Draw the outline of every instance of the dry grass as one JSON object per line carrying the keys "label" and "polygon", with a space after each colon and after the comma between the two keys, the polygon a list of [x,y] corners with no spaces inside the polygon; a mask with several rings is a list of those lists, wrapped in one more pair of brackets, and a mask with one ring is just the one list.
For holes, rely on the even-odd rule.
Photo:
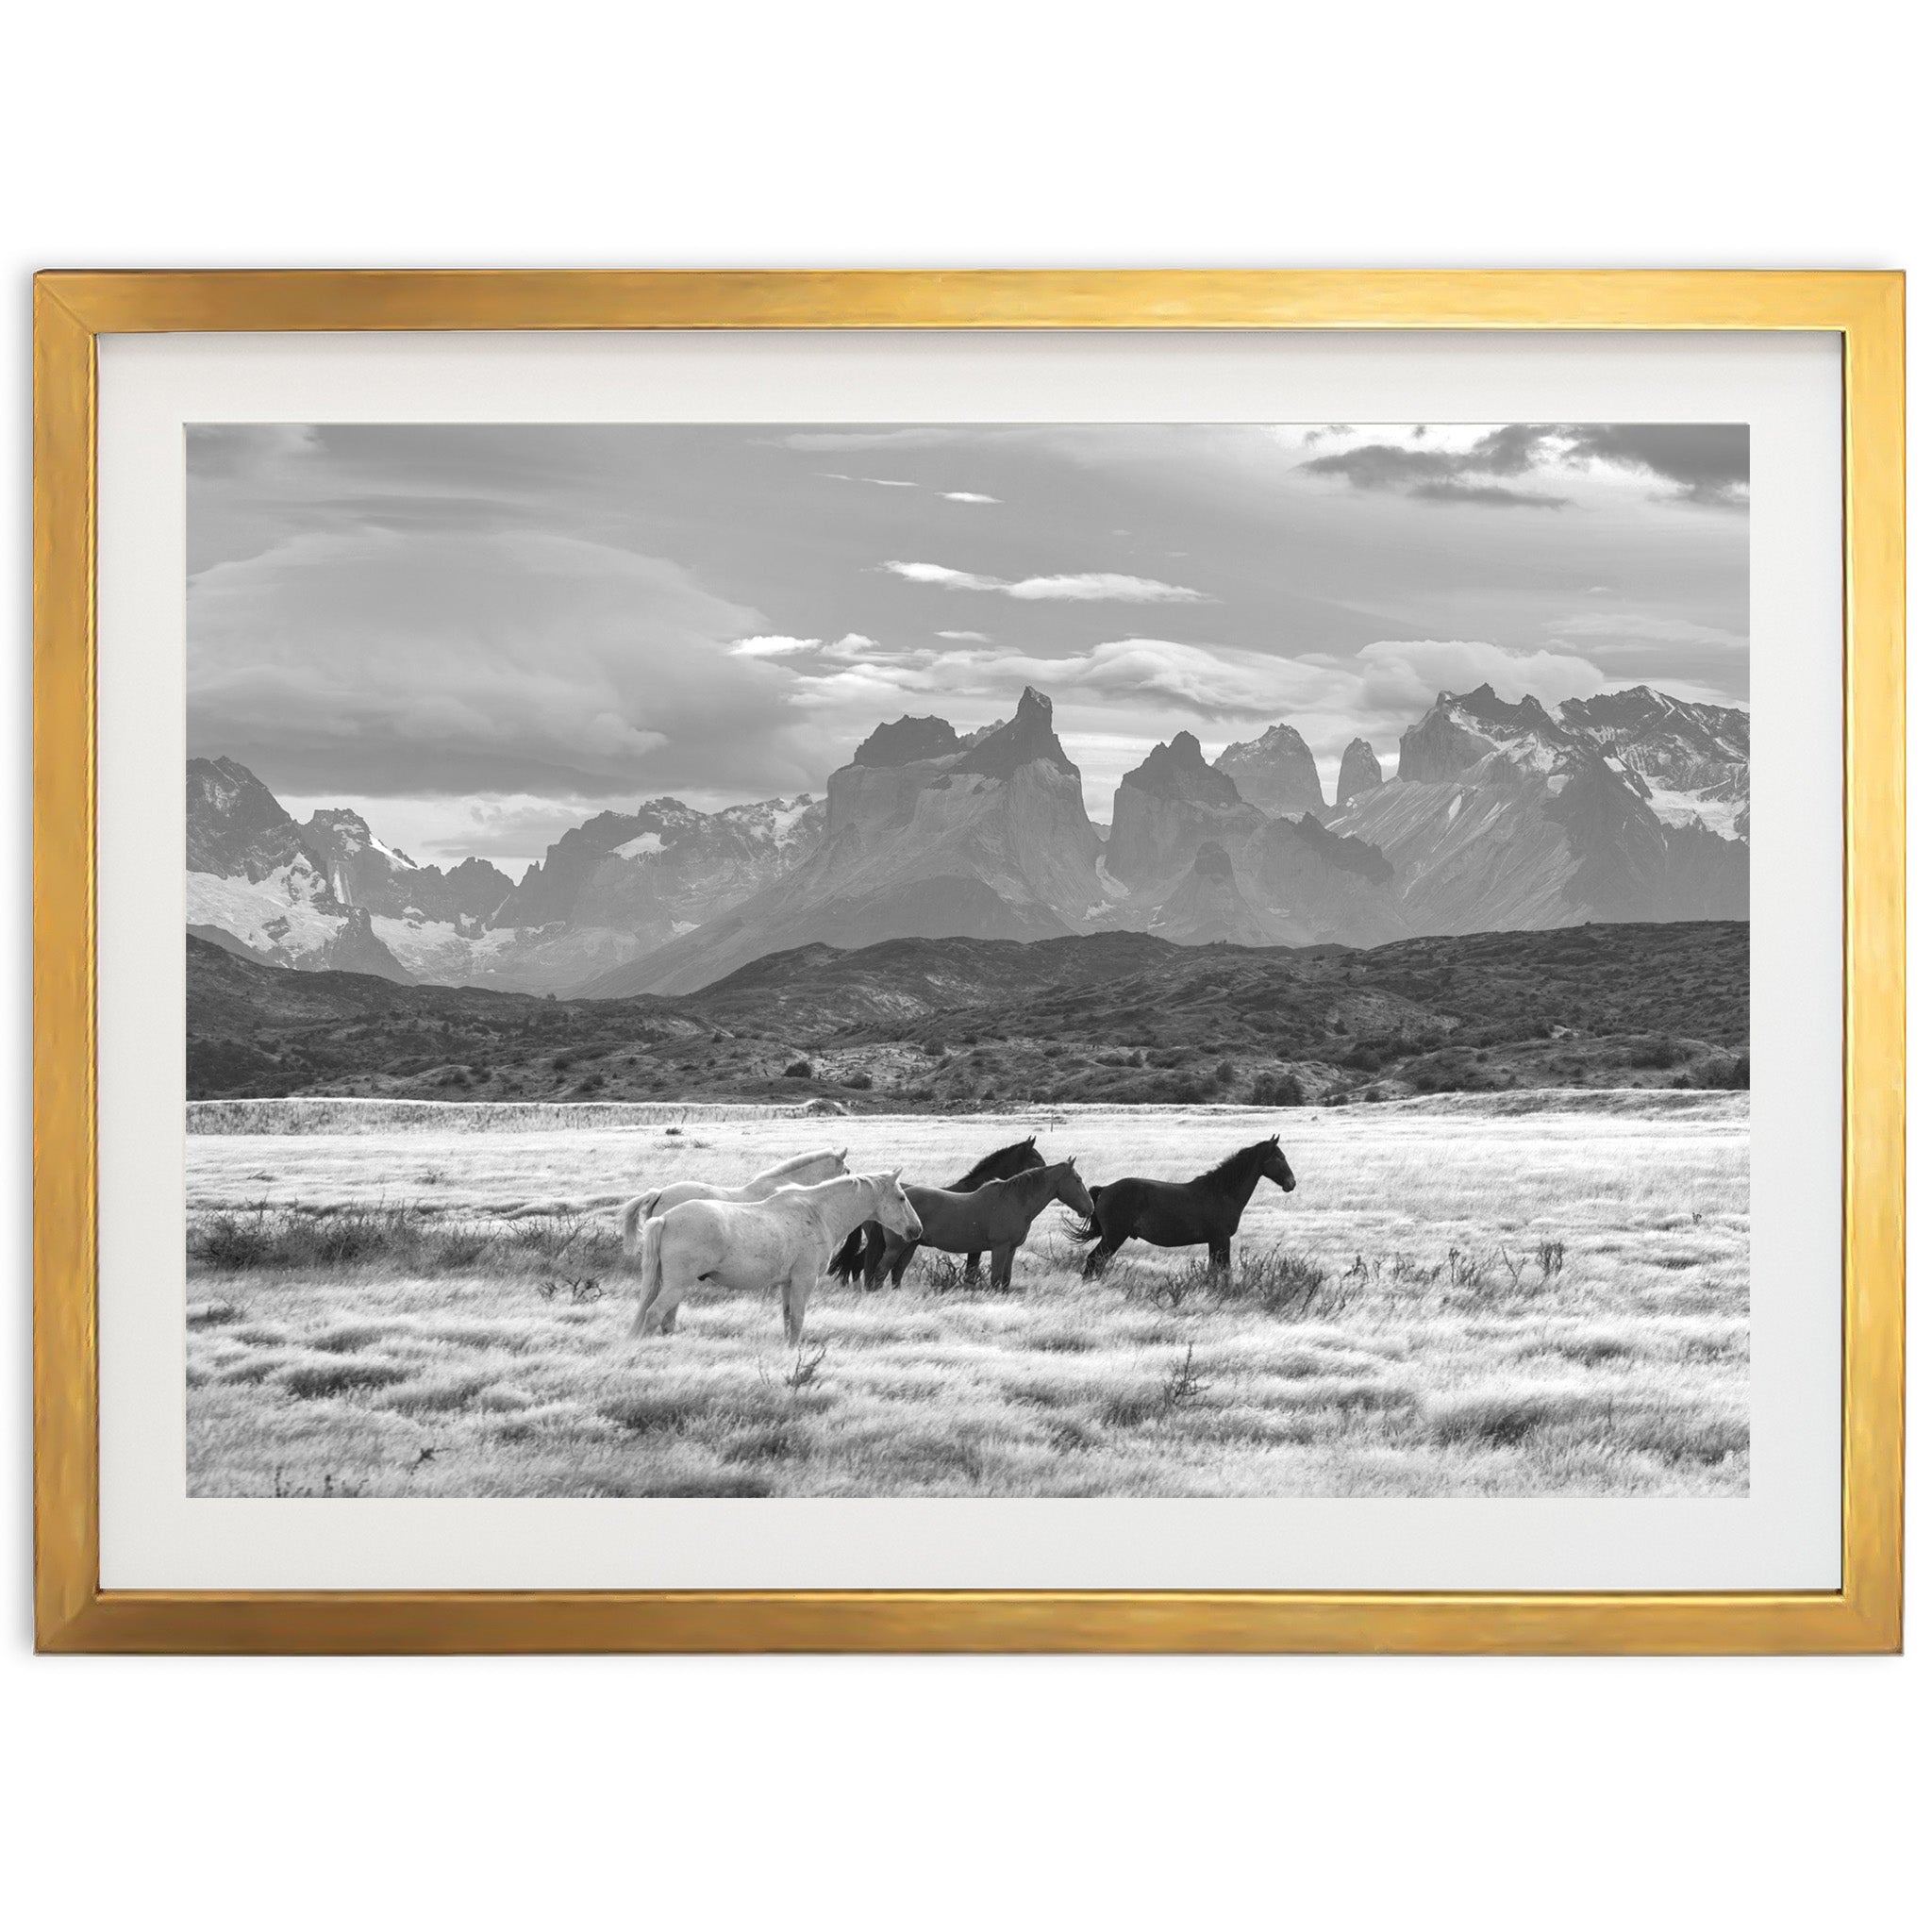
{"label": "dry grass", "polygon": [[[1531,1114],[1430,1106],[1246,1116],[1219,1109],[1013,1116],[712,1121],[681,1129],[201,1136],[190,1142],[189,1407],[191,1489],[204,1495],[1741,1495],[1748,1491],[1747,1100],[1716,1095],[1657,1114],[1619,1105]],[[1007,1296],[964,1287],[944,1260],[914,1266],[902,1291],[820,1290],[801,1352],[784,1348],[774,1299],[693,1299],[675,1338],[625,1342],[636,1290],[617,1262],[610,1217],[578,1212],[502,1220],[504,1208],[706,1173],[733,1178],[801,1146],[851,1141],[853,1161],[941,1175],[1035,1125],[1049,1155],[1079,1154],[1086,1175],[1194,1173],[1241,1140],[1282,1128],[1301,1189],[1257,1193],[1227,1278],[1188,1254],[1124,1249],[1102,1282],[1086,1284],[1056,1210],[1040,1221]]]}

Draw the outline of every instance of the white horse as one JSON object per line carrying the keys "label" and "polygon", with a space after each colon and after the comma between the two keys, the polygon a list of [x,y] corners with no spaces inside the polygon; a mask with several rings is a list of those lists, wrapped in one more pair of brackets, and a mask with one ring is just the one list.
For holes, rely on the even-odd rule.
{"label": "white horse", "polygon": [[765,1200],[781,1187],[808,1185],[846,1174],[846,1149],[824,1150],[790,1158],[736,1187],[692,1179],[677,1181],[626,1201],[622,1211],[623,1251],[626,1258],[635,1260],[639,1255],[639,1223],[667,1213],[672,1208],[695,1199],[741,1203]]}
{"label": "white horse", "polygon": [[872,1221],[910,1241],[918,1240],[922,1225],[894,1172],[839,1177],[811,1187],[785,1187],[760,1202],[688,1201],[647,1222],[641,1244],[641,1305],[629,1333],[634,1340],[654,1324],[661,1334],[673,1332],[681,1300],[699,1284],[746,1291],[778,1288],[787,1339],[795,1345],[801,1338],[808,1295],[853,1228]]}

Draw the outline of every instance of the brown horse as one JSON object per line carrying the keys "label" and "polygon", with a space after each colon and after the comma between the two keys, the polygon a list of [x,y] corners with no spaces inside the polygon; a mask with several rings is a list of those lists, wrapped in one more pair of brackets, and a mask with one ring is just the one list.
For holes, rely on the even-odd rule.
{"label": "brown horse", "polygon": [[1190,1181],[1176,1183],[1129,1176],[1093,1189],[1094,1210],[1087,1226],[1076,1233],[1076,1240],[1099,1242],[1082,1271],[1085,1279],[1098,1275],[1113,1253],[1129,1239],[1141,1239],[1162,1248],[1207,1244],[1210,1267],[1225,1272],[1231,1266],[1231,1243],[1252,1193],[1261,1178],[1270,1178],[1286,1193],[1297,1185],[1276,1137],[1239,1150],[1208,1172]]}
{"label": "brown horse", "polygon": [[[972,1192],[990,1182],[1044,1167],[1045,1163],[1036,1147],[1036,1135],[1005,1146],[985,1156],[957,1180],[945,1185],[944,1191],[958,1193]],[[847,1284],[863,1276],[868,1289],[876,1289],[884,1265],[884,1233],[876,1223],[869,1223],[850,1237],[834,1258],[829,1273]],[[969,1282],[977,1278],[980,1256],[975,1250],[966,1255],[965,1276]]]}
{"label": "brown horse", "polygon": [[1070,1158],[965,1192],[910,1187],[905,1191],[919,1218],[920,1230],[915,1240],[886,1231],[884,1265],[891,1268],[893,1286],[899,1286],[915,1247],[924,1245],[950,1253],[970,1255],[991,1248],[992,1256],[991,1284],[999,1291],[1010,1288],[1013,1255],[1041,1210],[1056,1199],[1080,1215],[1091,1217],[1095,1206]]}

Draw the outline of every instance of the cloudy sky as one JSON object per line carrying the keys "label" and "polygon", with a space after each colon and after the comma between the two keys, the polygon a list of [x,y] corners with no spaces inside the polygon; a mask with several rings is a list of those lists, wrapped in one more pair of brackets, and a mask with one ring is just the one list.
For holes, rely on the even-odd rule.
{"label": "cloudy sky", "polygon": [[1399,735],[1443,688],[1560,699],[1642,682],[1682,696],[1741,705],[1748,700],[1748,432],[1725,425],[784,426],[198,426],[189,434],[189,752],[240,758],[301,817],[322,804],[350,804],[419,859],[446,864],[476,852],[513,871],[588,813],[670,793],[702,807],[815,791],[880,720],[937,712],[965,731],[1008,713],[1026,682],[1046,691],[1097,822],[1110,818],[1113,786],[1154,741],[1191,728],[1209,752],[1285,720],[1303,731],[1330,784],[1347,741],[1364,735],[1391,771]]}

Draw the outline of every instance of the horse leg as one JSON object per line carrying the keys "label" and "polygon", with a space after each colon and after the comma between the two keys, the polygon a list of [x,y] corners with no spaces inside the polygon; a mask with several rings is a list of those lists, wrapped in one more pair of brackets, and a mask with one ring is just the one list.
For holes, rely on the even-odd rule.
{"label": "horse leg", "polygon": [[[975,1284],[978,1275],[981,1257],[980,1250],[972,1250],[965,1255],[962,1280],[962,1284]],[[1000,1285],[995,1277],[994,1286]],[[997,1257],[995,1257],[995,1271],[997,1268]]]}
{"label": "horse leg", "polygon": [[799,1263],[786,1279],[783,1290],[783,1318],[788,1343],[796,1346],[802,1340],[808,1300],[819,1274],[816,1266],[809,1261]]}
{"label": "horse leg", "polygon": [[691,1283],[666,1278],[646,1312],[658,1334],[669,1335],[675,1332],[681,1304]]}
{"label": "horse leg", "polygon": [[1123,1245],[1125,1236],[1119,1237],[1105,1237],[1089,1257],[1082,1272],[1082,1279],[1093,1279],[1099,1276],[1113,1254]]}
{"label": "horse leg", "polygon": [[1224,1238],[1217,1241],[1210,1240],[1208,1245],[1210,1269],[1225,1274],[1231,1271],[1231,1238]]}
{"label": "horse leg", "polygon": [[991,1287],[997,1291],[1009,1291],[1011,1284],[1011,1272],[1015,1249],[1013,1245],[1008,1244],[995,1247],[992,1252],[991,1281]]}
{"label": "horse leg", "polygon": [[891,1239],[880,1223],[868,1223],[865,1229],[864,1283],[868,1291],[875,1291],[879,1287],[887,1262]]}
{"label": "horse leg", "polygon": [[919,1243],[914,1241],[906,1243],[898,1248],[891,1261],[891,1272],[892,1286],[896,1289],[902,1285],[904,1277]]}

